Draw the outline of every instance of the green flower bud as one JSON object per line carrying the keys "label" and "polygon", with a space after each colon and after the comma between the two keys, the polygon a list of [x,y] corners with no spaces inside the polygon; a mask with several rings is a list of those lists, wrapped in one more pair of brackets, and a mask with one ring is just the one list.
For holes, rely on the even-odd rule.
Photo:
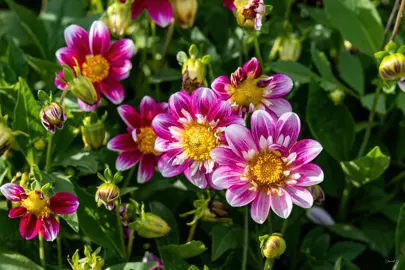
{"label": "green flower bud", "polygon": [[11,129],[7,127],[5,123],[1,122],[0,123],[0,156],[2,156],[5,152],[11,148],[14,141],[14,136]]}
{"label": "green flower bud", "polygon": [[130,228],[135,230],[141,237],[148,238],[159,238],[164,236],[168,234],[171,229],[169,225],[160,217],[152,213],[148,212],[146,213],[142,213],[140,218],[129,224]]}
{"label": "green flower bud", "polygon": [[46,143],[44,139],[42,138],[37,139],[34,143],[34,145],[33,143],[35,149],[41,151],[45,149],[46,145]]}
{"label": "green flower bud", "polygon": [[329,93],[329,97],[333,102],[336,106],[337,105],[341,104],[345,97],[345,92],[339,89],[335,89]]}
{"label": "green flower bud", "polygon": [[196,0],[170,0],[173,10],[173,17],[175,18],[176,22],[176,23],[185,28],[188,28],[193,26],[197,11],[198,7],[198,1]]}
{"label": "green flower bud", "polygon": [[77,98],[89,105],[93,105],[97,103],[98,99],[98,95],[94,86],[90,79],[86,77],[79,74],[78,73],[78,77],[73,78],[73,80],[67,83],[72,94]]}
{"label": "green flower bud", "polygon": [[112,183],[102,183],[98,188],[95,195],[95,199],[99,208],[103,204],[108,210],[112,210],[114,208],[114,204],[117,199],[119,199],[120,195],[120,191],[119,187]]}
{"label": "green flower bud", "polygon": [[89,116],[84,118],[83,122],[83,126],[81,127],[82,137],[83,142],[86,148],[93,150],[97,150],[98,149],[103,145],[104,145],[106,135],[106,131],[104,125],[105,116],[101,119],[96,119],[96,121],[92,121],[92,117]]}
{"label": "green flower bud", "polygon": [[279,50],[279,58],[280,60],[293,61],[297,61],[301,55],[302,45],[300,40],[291,35],[291,36],[283,38],[282,38]]}
{"label": "green flower bud", "polygon": [[190,58],[185,61],[185,62],[182,68],[182,89],[190,94],[199,87],[207,85],[205,77],[206,73],[206,66],[201,60],[201,59]]}
{"label": "green flower bud", "polygon": [[53,133],[55,132],[55,128],[58,127],[56,128],[62,129],[67,118],[66,114],[63,108],[59,103],[53,102],[43,108],[40,112],[40,118],[42,123],[44,127]]}
{"label": "green flower bud", "polygon": [[285,241],[282,237],[282,235],[277,233],[273,233],[272,235],[267,238],[264,242],[262,246],[262,252],[263,256],[269,259],[274,259],[278,258],[284,253],[286,249],[286,245]]}
{"label": "green flower bud", "polygon": [[93,253],[91,247],[86,245],[84,251],[85,257],[83,258],[79,258],[79,249],[78,251],[77,249],[71,259],[68,255],[68,261],[73,270],[102,270],[104,265],[104,260],[97,254],[99,253],[101,249],[100,247],[94,252]]}
{"label": "green flower bud", "polygon": [[385,56],[380,64],[379,68],[379,72],[380,76],[383,80],[398,80],[405,76],[405,56],[399,53],[396,53]]}
{"label": "green flower bud", "polygon": [[127,0],[124,4],[118,1],[114,1],[114,3],[107,8],[106,15],[102,20],[108,27],[112,35],[119,38],[125,35],[129,26],[131,25],[132,18],[131,17],[131,1]]}

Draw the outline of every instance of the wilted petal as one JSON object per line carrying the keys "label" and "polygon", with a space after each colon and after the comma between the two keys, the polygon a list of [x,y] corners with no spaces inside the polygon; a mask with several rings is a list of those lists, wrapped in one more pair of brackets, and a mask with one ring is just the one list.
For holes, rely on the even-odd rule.
{"label": "wilted petal", "polygon": [[145,183],[151,179],[155,171],[156,159],[156,157],[152,154],[147,154],[149,155],[144,155],[140,160],[139,166],[137,174],[137,182],[143,184],[141,183]]}
{"label": "wilted petal", "polygon": [[286,191],[282,190],[282,194],[281,196],[277,194],[276,195],[272,194],[271,197],[271,207],[274,212],[279,216],[282,218],[288,218],[292,210],[292,201],[291,197]]}
{"label": "wilted petal", "polygon": [[239,125],[232,125],[228,127],[227,127],[225,131],[225,136],[227,141],[229,145],[232,150],[233,151],[241,157],[243,157],[243,152],[247,152],[252,149],[256,151],[257,151],[257,147],[256,144],[253,139],[250,132],[246,127]]}
{"label": "wilted petal", "polygon": [[166,27],[170,22],[172,18],[172,8],[170,3],[169,0],[155,0],[151,1],[145,1],[146,5],[146,8],[150,16],[154,22],[158,25],[162,27]]}
{"label": "wilted petal", "polygon": [[317,157],[322,150],[323,149],[320,143],[314,140],[310,139],[306,139],[298,141],[291,150],[291,153],[296,153],[297,156],[295,161],[289,166],[293,170],[300,167],[301,166],[310,162]]}
{"label": "wilted petal", "polygon": [[0,188],[1,193],[5,196],[7,200],[15,202],[21,201],[21,194],[25,193],[25,192],[24,188],[19,185],[10,183],[9,183],[2,185]]}
{"label": "wilted petal", "polygon": [[212,177],[212,181],[215,186],[217,186],[222,189],[227,189],[235,185],[245,185],[246,183],[247,182],[241,180],[240,177],[243,172],[232,167],[225,166],[221,166],[214,171]]}
{"label": "wilted petal", "polygon": [[47,241],[51,241],[55,240],[59,232],[59,224],[55,217],[52,215],[49,216],[49,217],[41,219],[40,221],[41,225],[40,232],[43,238]]}
{"label": "wilted petal", "polygon": [[108,142],[107,147],[109,149],[115,151],[136,151],[138,148],[137,144],[134,141],[131,135],[132,134],[121,134],[114,137]]}
{"label": "wilted petal", "polygon": [[300,177],[297,181],[297,185],[300,186],[312,186],[318,184],[322,182],[324,178],[324,174],[322,170],[318,165],[312,163],[308,163],[303,165],[293,173],[299,173]]}
{"label": "wilted petal", "polygon": [[58,192],[53,195],[50,199],[50,208],[54,213],[59,214],[71,214],[75,212],[79,206],[79,202],[76,196],[70,193],[66,192]]}
{"label": "wilted petal", "polygon": [[231,206],[236,207],[244,206],[248,204],[253,201],[256,197],[258,192],[254,190],[251,190],[251,186],[248,182],[244,185],[239,185],[231,186],[226,192],[226,198],[228,202]]}
{"label": "wilted petal", "polygon": [[262,73],[262,69],[259,62],[257,58],[253,57],[253,58],[244,64],[243,68],[248,76],[252,78],[256,78],[260,77]]}
{"label": "wilted petal", "polygon": [[117,108],[119,114],[121,118],[127,126],[133,129],[135,129],[140,126],[140,116],[138,112],[132,106],[128,105],[122,105]]}
{"label": "wilted petal", "polygon": [[90,43],[90,49],[92,54],[95,55],[104,55],[108,52],[110,45],[110,33],[108,28],[103,22],[99,21],[94,21],[90,29],[89,37]]}
{"label": "wilted petal", "polygon": [[27,211],[25,207],[21,206],[19,206],[12,208],[9,212],[8,217],[11,218],[17,218],[21,217],[25,215]]}
{"label": "wilted petal", "polygon": [[30,213],[26,213],[21,220],[19,226],[20,235],[27,240],[30,240],[34,238],[38,233],[42,224],[40,222],[35,215]]}
{"label": "wilted petal", "polygon": [[270,195],[267,194],[263,192],[259,192],[258,196],[256,198],[253,202],[251,206],[251,216],[254,221],[260,224],[263,224],[267,218],[271,207],[270,202]]}
{"label": "wilted petal", "polygon": [[295,186],[287,186],[283,188],[288,192],[292,199],[293,203],[303,208],[308,208],[312,207],[313,203],[313,197],[310,191],[309,192],[306,188]]}
{"label": "wilted petal", "polygon": [[274,140],[275,143],[283,146],[289,149],[294,145],[299,135],[300,131],[300,120],[297,114],[293,113],[284,113],[278,120],[276,124],[276,134],[277,134]]}

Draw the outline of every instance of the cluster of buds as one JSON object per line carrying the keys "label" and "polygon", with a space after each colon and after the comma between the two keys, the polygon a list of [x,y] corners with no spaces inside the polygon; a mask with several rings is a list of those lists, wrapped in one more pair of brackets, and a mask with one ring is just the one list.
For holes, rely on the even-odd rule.
{"label": "cluster of buds", "polygon": [[124,3],[119,0],[115,0],[107,9],[105,14],[101,19],[108,27],[112,35],[118,38],[123,37],[126,33],[131,24],[132,20],[132,15],[131,8],[132,0],[126,0]]}
{"label": "cluster of buds", "polygon": [[294,34],[290,34],[286,36],[281,36],[277,37],[272,48],[269,55],[269,59],[272,60],[276,59],[277,55],[280,60],[291,61],[297,61],[299,58],[301,54],[302,46],[302,40],[297,38]]}
{"label": "cluster of buds", "polygon": [[2,116],[1,111],[0,112],[0,156],[3,156],[12,146],[14,142],[14,135],[12,131],[7,125],[7,121],[8,117],[6,116]]}
{"label": "cluster of buds", "polygon": [[189,58],[185,52],[181,51],[177,54],[177,59],[179,63],[182,67],[182,90],[190,94],[195,90],[200,87],[207,86],[207,82],[205,77],[206,75],[206,66],[210,63],[211,59],[210,55],[205,55],[201,58],[197,58],[199,53],[198,48],[193,43],[188,50]]}
{"label": "cluster of buds", "polygon": [[196,0],[170,0],[173,10],[173,17],[174,17],[177,24],[184,28],[188,28],[193,26],[195,19],[198,7],[198,1]]}
{"label": "cluster of buds", "polygon": [[68,256],[68,261],[73,270],[86,270],[90,269],[95,270],[102,270],[104,265],[104,260],[99,256],[97,255],[101,252],[101,247],[97,248],[93,253],[91,247],[87,245],[85,245],[84,250],[85,257],[83,258],[79,258],[79,251],[78,249],[70,259]]}
{"label": "cluster of buds", "polygon": [[107,167],[104,171],[104,175],[98,174],[98,178],[104,182],[104,183],[100,185],[97,189],[95,196],[95,200],[98,206],[104,205],[108,210],[112,210],[114,207],[114,205],[119,203],[118,201],[120,197],[120,188],[116,184],[122,181],[123,177],[122,177],[120,172],[118,172],[113,175],[111,170]]}
{"label": "cluster of buds", "polygon": [[259,237],[261,251],[263,256],[269,259],[276,259],[278,258],[285,252],[286,248],[286,243],[281,234],[277,233],[274,233],[270,236],[267,234]]}
{"label": "cluster of buds", "polygon": [[106,132],[104,124],[107,116],[107,111],[99,120],[94,112],[91,116],[85,117],[83,121],[83,125],[81,126],[82,138],[85,147],[91,150],[96,150],[105,144],[106,140]]}

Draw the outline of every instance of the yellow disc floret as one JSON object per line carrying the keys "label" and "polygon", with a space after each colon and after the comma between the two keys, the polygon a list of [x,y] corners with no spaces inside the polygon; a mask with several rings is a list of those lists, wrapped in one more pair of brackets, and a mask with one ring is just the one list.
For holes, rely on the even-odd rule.
{"label": "yellow disc floret", "polygon": [[29,196],[24,200],[22,200],[21,204],[26,208],[28,212],[37,216],[40,218],[46,218],[50,215],[49,201],[48,197],[38,190],[35,190],[30,192],[26,195]]}
{"label": "yellow disc floret", "polygon": [[94,55],[96,56],[87,56],[86,58],[86,62],[83,63],[82,67],[82,71],[83,75],[89,78],[93,83],[98,82],[100,82],[108,76],[110,67],[108,62],[103,56],[99,55]]}
{"label": "yellow disc floret", "polygon": [[143,153],[146,154],[152,154],[157,155],[158,153],[154,148],[155,145],[156,135],[152,129],[151,127],[145,127],[140,129],[140,133],[136,135],[138,136],[136,141],[138,145],[139,150]]}
{"label": "yellow disc floret", "polygon": [[202,161],[210,159],[210,151],[214,148],[219,144],[212,128],[203,124],[193,123],[186,128],[184,134],[183,145],[186,152],[188,156],[192,159],[196,161]]}
{"label": "yellow disc floret", "polygon": [[283,173],[284,169],[284,163],[281,158],[275,154],[271,152],[259,153],[254,159],[249,162],[248,171],[249,177],[251,181],[264,190],[268,190],[273,185],[278,184],[283,181],[285,177]]}
{"label": "yellow disc floret", "polygon": [[248,107],[252,103],[255,107],[260,104],[263,97],[263,95],[264,89],[257,86],[257,79],[252,79],[248,78],[242,82],[236,87],[231,89],[230,91],[232,94],[231,101],[241,106],[243,106]]}

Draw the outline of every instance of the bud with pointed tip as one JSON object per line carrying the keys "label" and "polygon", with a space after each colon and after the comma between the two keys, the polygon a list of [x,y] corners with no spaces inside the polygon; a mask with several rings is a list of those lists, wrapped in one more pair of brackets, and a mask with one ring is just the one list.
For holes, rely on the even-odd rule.
{"label": "bud with pointed tip", "polygon": [[169,225],[160,217],[152,213],[148,212],[146,213],[142,213],[140,218],[129,224],[130,228],[135,230],[141,237],[148,238],[159,238],[164,236],[168,234],[171,229]]}
{"label": "bud with pointed tip", "polygon": [[83,126],[81,127],[82,137],[83,142],[85,145],[85,147],[92,150],[96,150],[100,148],[105,142],[106,132],[104,124],[104,121],[106,117],[106,113],[101,119],[95,119],[90,116],[84,118],[83,122]]}
{"label": "bud with pointed tip", "polygon": [[43,108],[40,112],[40,118],[42,123],[44,127],[53,133],[55,132],[55,127],[62,129],[65,121],[66,121],[67,117],[65,112],[63,108],[59,103],[53,102]]}
{"label": "bud with pointed tip", "polygon": [[102,183],[98,188],[95,197],[98,207],[102,205],[104,205],[108,210],[112,210],[114,208],[114,204],[117,199],[119,199],[120,195],[120,191],[119,187],[112,183]]}
{"label": "bud with pointed tip", "polygon": [[281,234],[278,233],[274,233],[266,239],[265,240],[263,239],[261,244],[262,252],[263,256],[269,259],[274,259],[278,258],[285,252],[286,248],[286,243]]}
{"label": "bud with pointed tip", "polygon": [[114,1],[114,3],[107,8],[106,15],[102,20],[108,27],[112,35],[119,38],[125,35],[128,29],[131,24],[132,18],[131,6],[132,0],[127,0],[126,2],[122,3],[118,1]]}
{"label": "bud with pointed tip", "polygon": [[173,17],[175,18],[176,22],[176,23],[185,28],[188,28],[193,26],[197,11],[198,7],[198,1],[196,0],[171,0],[171,4],[173,9]]}
{"label": "bud with pointed tip", "polygon": [[401,53],[396,53],[385,56],[380,64],[379,69],[379,73],[380,77],[384,80],[398,80],[405,76],[405,56]]}

